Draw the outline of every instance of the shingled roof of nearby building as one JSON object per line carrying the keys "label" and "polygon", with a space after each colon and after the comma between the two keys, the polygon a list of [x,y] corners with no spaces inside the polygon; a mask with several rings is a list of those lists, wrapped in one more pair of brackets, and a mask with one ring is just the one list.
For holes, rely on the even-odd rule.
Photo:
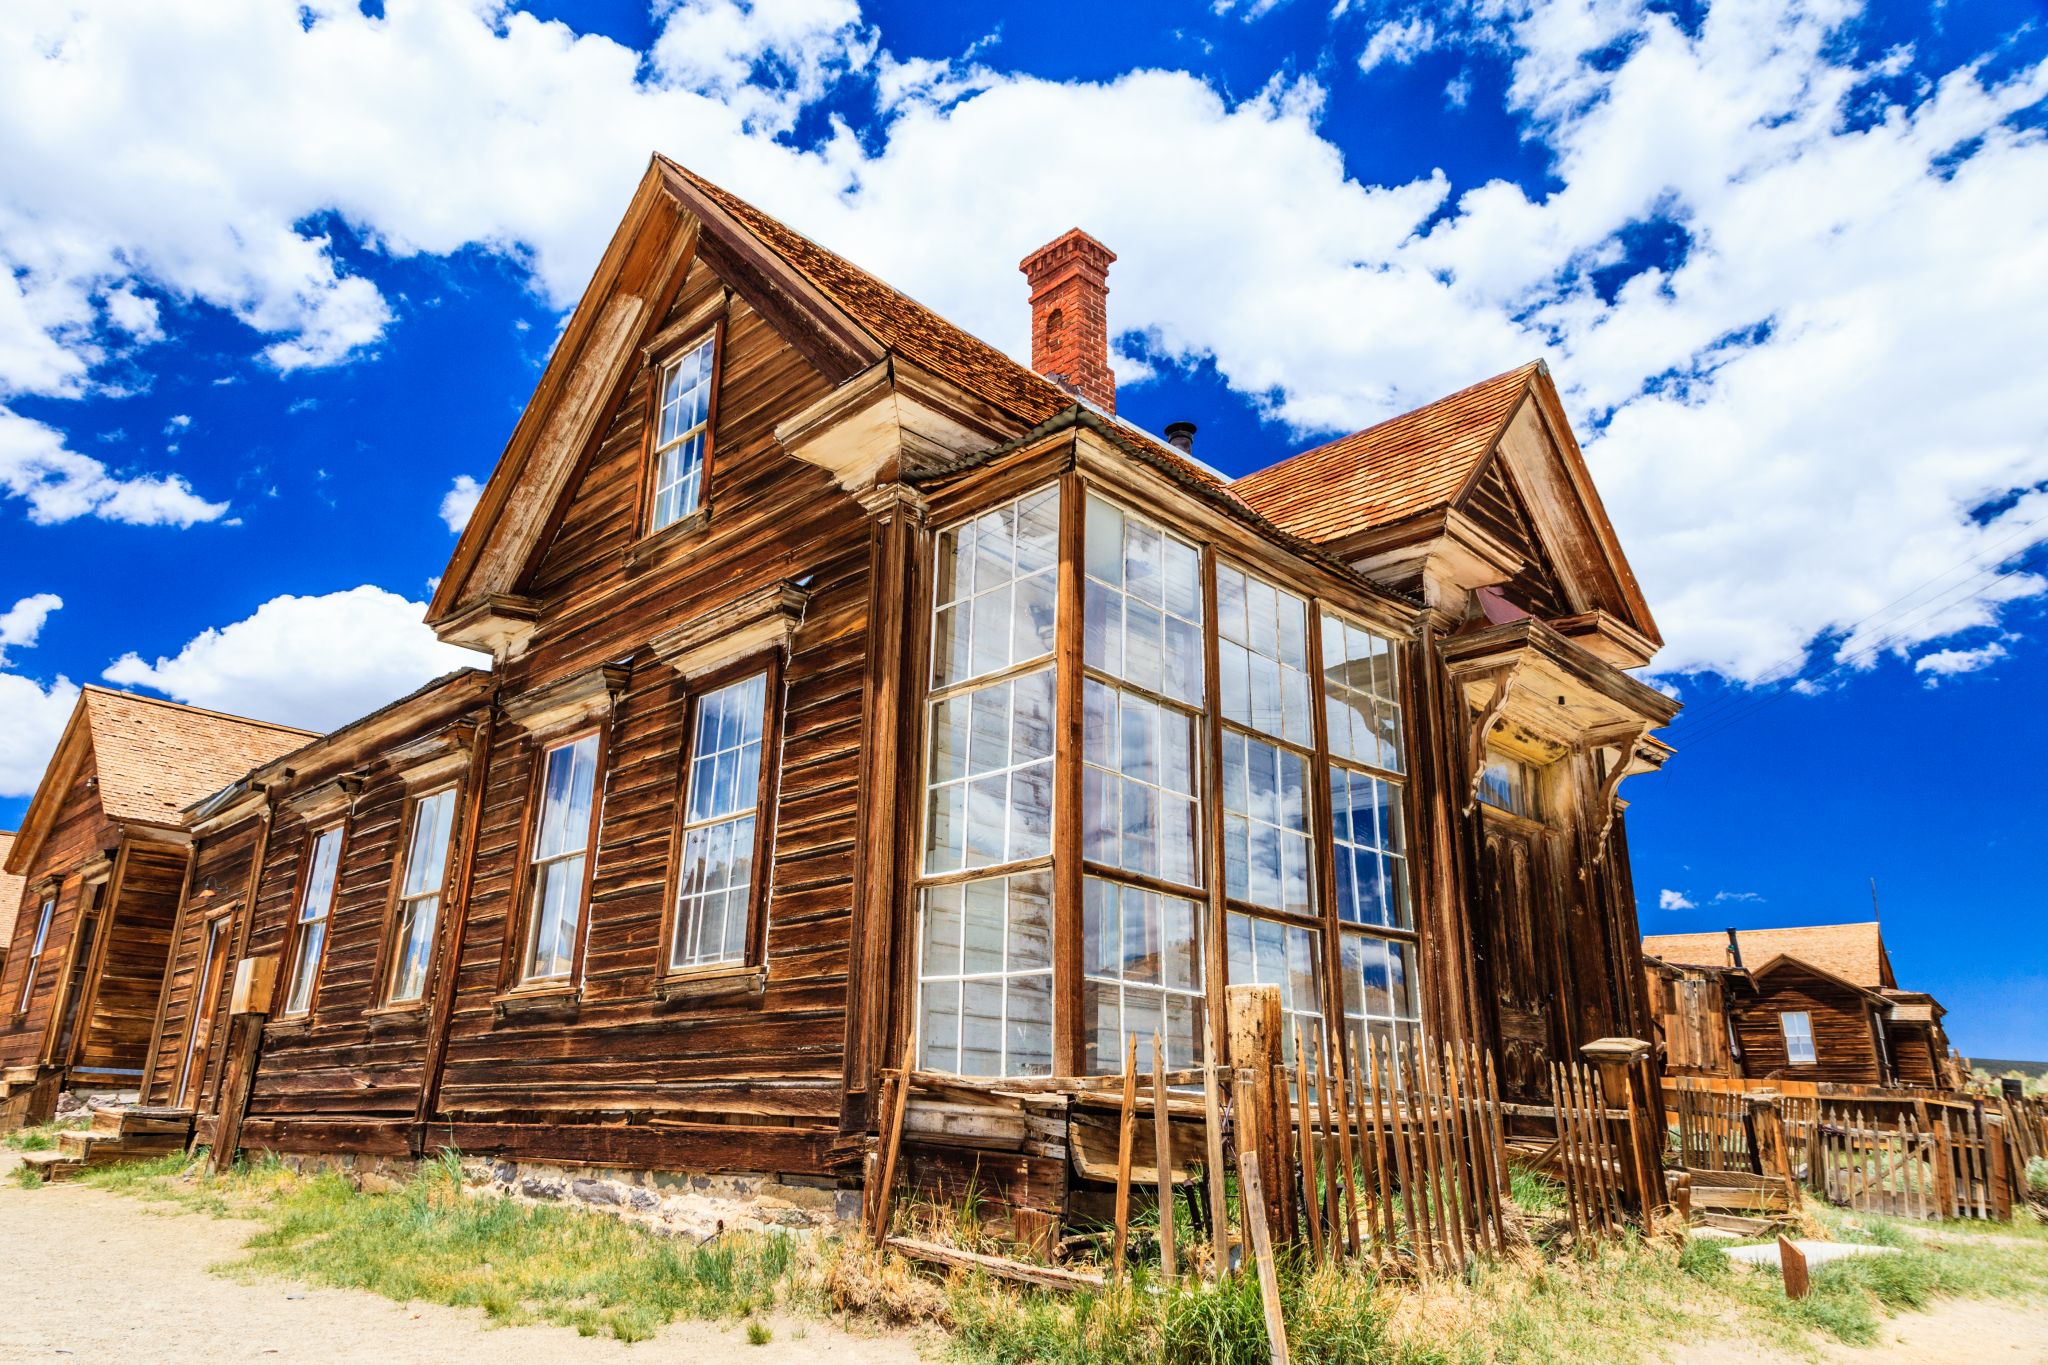
{"label": "shingled roof of nearby building", "polygon": [[[1855,923],[1737,931],[1743,964],[1753,972],[1780,956],[1796,959],[1870,991],[1895,985],[1877,921]],[[1678,965],[1728,965],[1726,932],[1647,935],[1642,944],[1644,953]]]}
{"label": "shingled roof of nearby building", "polygon": [[1537,360],[1405,413],[1237,479],[1231,487],[1245,502],[1280,527],[1311,543],[1326,543],[1453,501],[1497,442],[1543,365]]}
{"label": "shingled roof of nearby building", "polygon": [[91,686],[81,689],[88,715],[102,807],[108,818],[166,824],[179,823],[182,808],[244,773],[317,737],[315,732],[198,708],[156,698]]}
{"label": "shingled roof of nearby building", "polygon": [[0,952],[12,941],[12,934],[24,888],[24,879],[6,871],[5,866],[16,836],[13,831],[0,831]]}

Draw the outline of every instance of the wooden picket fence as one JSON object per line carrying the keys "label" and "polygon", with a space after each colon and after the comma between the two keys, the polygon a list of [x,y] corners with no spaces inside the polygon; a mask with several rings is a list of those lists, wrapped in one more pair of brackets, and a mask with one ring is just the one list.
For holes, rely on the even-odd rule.
{"label": "wooden picket fence", "polygon": [[2048,1159],[2048,1100],[2033,1098],[2012,1099],[1998,1096],[1986,1101],[1987,1107],[1995,1103],[2003,1113],[2006,1127],[2012,1138],[2017,1158],[2022,1170],[2033,1160]]}
{"label": "wooden picket fence", "polygon": [[1552,1063],[1551,1068],[1554,1127],[1558,1138],[1555,1170],[1565,1188],[1568,1213],[1576,1237],[1619,1232],[1626,1203],[1625,1143],[1616,1136],[1615,1127],[1627,1119],[1608,1110],[1595,1072],[1579,1063]]}
{"label": "wooden picket fence", "polygon": [[1689,1170],[1719,1172],[1752,1170],[1755,1163],[1746,1121],[1744,1097],[1740,1092],[1710,1091],[1681,1085],[1668,1091],[1668,1112],[1676,1161]]}

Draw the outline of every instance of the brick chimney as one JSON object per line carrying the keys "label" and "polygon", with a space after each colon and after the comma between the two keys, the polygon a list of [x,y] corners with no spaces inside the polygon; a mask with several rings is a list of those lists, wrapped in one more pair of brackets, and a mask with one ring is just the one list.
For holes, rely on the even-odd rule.
{"label": "brick chimney", "polygon": [[1117,256],[1095,239],[1075,227],[1025,258],[1019,265],[1029,282],[1032,314],[1032,365],[1035,370],[1108,413],[1115,412],[1115,381],[1108,364],[1107,270]]}

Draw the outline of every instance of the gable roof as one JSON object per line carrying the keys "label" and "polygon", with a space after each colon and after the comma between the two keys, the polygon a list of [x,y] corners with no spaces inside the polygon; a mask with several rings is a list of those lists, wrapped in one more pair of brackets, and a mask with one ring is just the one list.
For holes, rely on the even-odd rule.
{"label": "gable roof", "polygon": [[245,772],[315,738],[314,732],[90,685],[84,689],[35,794],[7,863],[22,872],[47,832],[79,767],[91,756],[101,810],[109,819],[172,827],[183,824],[182,809]]}
{"label": "gable roof", "polygon": [[1538,360],[1480,382],[1458,392],[1235,480],[1232,486],[1246,502],[1284,528],[1310,542],[1328,543],[1454,500],[1475,476],[1481,463],[1494,448],[1543,365]]}
{"label": "gable roof", "polygon": [[[547,531],[547,512],[523,504],[555,504],[605,413],[622,397],[629,356],[662,322],[663,302],[700,254],[836,386],[895,356],[948,382],[986,403],[1011,425],[1005,440],[1056,418],[1077,402],[1067,391],[917,301],[723,188],[657,153],[576,308],[458,543],[426,615],[435,626],[491,595],[509,593]],[[1184,479],[1234,497],[1218,474],[1129,422],[1104,418]],[[574,421],[557,422],[557,408],[571,411]]]}
{"label": "gable roof", "polygon": [[[1896,985],[1877,921],[1833,925],[1741,930],[1736,934],[1744,963],[1755,974],[1779,957],[1795,959],[1868,991]],[[1678,964],[1727,965],[1727,935],[1723,932],[1645,936],[1642,943],[1644,953]]]}
{"label": "gable roof", "polygon": [[25,887],[24,878],[6,871],[5,866],[16,837],[13,831],[0,831],[0,952],[12,941],[12,933]]}

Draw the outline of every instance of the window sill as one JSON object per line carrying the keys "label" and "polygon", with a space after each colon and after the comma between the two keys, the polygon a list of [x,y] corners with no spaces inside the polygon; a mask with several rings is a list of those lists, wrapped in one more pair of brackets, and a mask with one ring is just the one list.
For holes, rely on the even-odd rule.
{"label": "window sill", "polygon": [[423,1001],[389,1004],[364,1011],[364,1020],[373,1032],[401,1027],[407,1024],[423,1024],[428,1014]]}
{"label": "window sill", "polygon": [[264,1030],[265,1038],[293,1038],[302,1037],[310,1033],[312,1026],[312,1021],[309,1014],[298,1014],[285,1018],[278,1018],[267,1023]]}
{"label": "window sill", "polygon": [[624,562],[628,568],[639,568],[666,558],[679,547],[699,539],[708,529],[710,519],[708,506],[699,506],[696,510],[668,526],[643,536],[624,552]]}
{"label": "window sill", "polygon": [[581,987],[565,983],[548,983],[542,985],[517,988],[492,998],[494,1017],[500,1020],[560,1018],[573,1017],[580,1009]]}
{"label": "window sill", "polygon": [[761,966],[721,966],[676,972],[657,981],[654,993],[657,1000],[663,1003],[692,1000],[737,998],[758,999],[765,994],[766,968]]}

